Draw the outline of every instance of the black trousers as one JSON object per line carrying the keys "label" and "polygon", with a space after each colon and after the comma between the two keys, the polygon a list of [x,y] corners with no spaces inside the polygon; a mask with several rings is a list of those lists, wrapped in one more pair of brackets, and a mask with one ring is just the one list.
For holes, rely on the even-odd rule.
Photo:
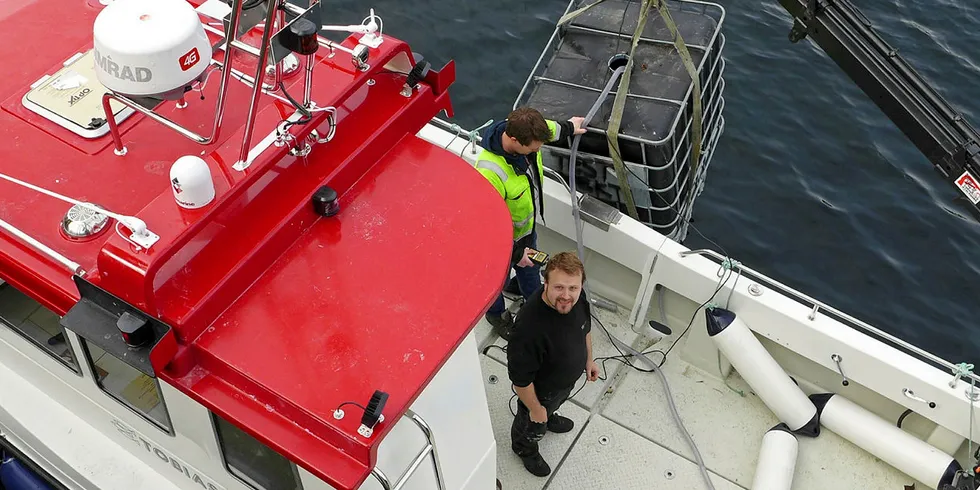
{"label": "black trousers", "polygon": [[[529,410],[522,401],[518,398],[516,415],[511,428],[512,449],[519,456],[523,458],[534,456],[538,454],[538,443],[547,431],[547,424],[532,422]],[[567,399],[571,393],[572,385],[566,389],[545,393],[537,393],[538,400],[546,409],[549,419],[554,413]]]}

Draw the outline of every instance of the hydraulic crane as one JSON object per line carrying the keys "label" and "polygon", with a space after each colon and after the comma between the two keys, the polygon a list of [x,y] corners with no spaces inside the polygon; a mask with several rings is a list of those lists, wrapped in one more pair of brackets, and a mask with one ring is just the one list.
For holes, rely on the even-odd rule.
{"label": "hydraulic crane", "polygon": [[878,35],[867,18],[848,0],[778,0],[794,19],[794,24],[789,36],[793,43],[808,37],[834,61],[896,125],[925,156],[942,176],[959,190],[974,218],[980,219],[980,134],[926,82],[918,74],[894,49]]}

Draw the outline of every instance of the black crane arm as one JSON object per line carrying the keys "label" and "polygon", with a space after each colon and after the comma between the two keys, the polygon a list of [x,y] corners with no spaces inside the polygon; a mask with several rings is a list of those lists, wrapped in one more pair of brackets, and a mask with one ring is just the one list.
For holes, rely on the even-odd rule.
{"label": "black crane arm", "polygon": [[894,49],[876,33],[869,20],[848,0],[778,0],[794,18],[794,25],[789,38],[795,43],[807,36],[833,59],[838,65],[895,124],[932,163],[944,179],[956,186],[969,204],[968,207],[980,220],[980,134],[928,84],[918,74]]}

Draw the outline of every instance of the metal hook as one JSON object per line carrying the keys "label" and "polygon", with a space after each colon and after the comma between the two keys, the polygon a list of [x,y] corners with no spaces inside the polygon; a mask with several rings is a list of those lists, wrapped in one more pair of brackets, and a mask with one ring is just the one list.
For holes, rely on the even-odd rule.
{"label": "metal hook", "polygon": [[911,399],[924,403],[928,404],[929,408],[936,408],[936,403],[932,401],[929,401],[920,397],[916,396],[912,390],[908,388],[903,388],[903,395]]}
{"label": "metal hook", "polygon": [[842,357],[836,353],[831,356],[832,361],[836,363],[838,371],[843,379],[842,384],[844,386],[848,386],[849,382],[842,370],[841,365]]}

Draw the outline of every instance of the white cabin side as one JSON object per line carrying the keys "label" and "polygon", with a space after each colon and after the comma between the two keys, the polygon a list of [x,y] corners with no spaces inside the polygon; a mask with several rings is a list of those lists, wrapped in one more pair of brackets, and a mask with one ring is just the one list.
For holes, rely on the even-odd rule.
{"label": "white cabin side", "polygon": [[[325,490],[333,488],[230,424],[217,418],[206,408],[170,385],[146,376],[106,354],[90,356],[79,337],[66,330],[67,342],[51,347],[45,340],[59,331],[58,316],[5,283],[0,288],[0,436],[71,490],[199,490]],[[411,407],[432,429],[447,488],[481,490],[494,489],[496,452],[481,376],[476,343],[471,332]],[[424,435],[414,422],[403,416],[379,447],[378,467],[394,485],[426,443]],[[419,490],[435,488],[435,474],[431,460],[425,458],[403,488]],[[382,489],[380,482],[370,476],[361,489]],[[96,383],[95,369],[105,373],[102,383],[113,395]]]}

